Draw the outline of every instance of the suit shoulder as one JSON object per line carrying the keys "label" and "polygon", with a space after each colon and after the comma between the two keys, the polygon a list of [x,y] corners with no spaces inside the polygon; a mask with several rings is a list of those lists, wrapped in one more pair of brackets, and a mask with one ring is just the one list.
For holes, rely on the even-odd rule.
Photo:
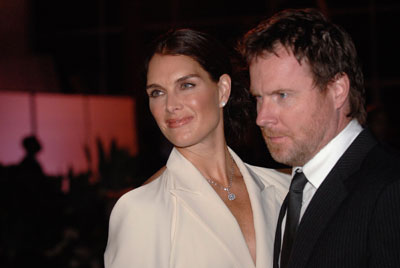
{"label": "suit shoulder", "polygon": [[399,180],[400,176],[398,172],[398,168],[400,167],[400,156],[399,152],[394,149],[381,145],[377,145],[370,151],[364,162],[364,169],[371,173],[372,175],[387,179],[391,178],[391,180]]}
{"label": "suit shoulder", "polygon": [[398,169],[400,166],[400,161],[399,154],[391,150],[387,150],[384,146],[377,144],[363,157],[363,160],[360,166],[353,171],[355,172],[344,181],[346,186],[349,190],[353,189],[365,193],[365,197],[369,199],[374,200],[380,196],[384,192],[393,186],[400,183],[400,176]]}

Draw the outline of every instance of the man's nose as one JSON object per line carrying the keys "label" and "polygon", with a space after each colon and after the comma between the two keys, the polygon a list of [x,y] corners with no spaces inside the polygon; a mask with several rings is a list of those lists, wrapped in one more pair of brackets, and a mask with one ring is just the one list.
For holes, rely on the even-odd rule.
{"label": "man's nose", "polygon": [[266,98],[265,98],[260,101],[262,102],[257,104],[257,113],[256,124],[261,127],[264,127],[272,124],[276,124],[277,122],[277,109],[275,104],[274,104]]}

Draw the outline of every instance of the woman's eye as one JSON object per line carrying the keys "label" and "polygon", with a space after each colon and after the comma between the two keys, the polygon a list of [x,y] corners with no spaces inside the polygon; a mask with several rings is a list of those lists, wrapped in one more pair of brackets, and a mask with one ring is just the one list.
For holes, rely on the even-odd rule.
{"label": "woman's eye", "polygon": [[149,97],[154,98],[158,97],[159,96],[163,95],[163,92],[161,90],[157,90],[155,89],[148,93]]}
{"label": "woman's eye", "polygon": [[192,88],[196,85],[192,83],[183,83],[181,86],[183,89]]}

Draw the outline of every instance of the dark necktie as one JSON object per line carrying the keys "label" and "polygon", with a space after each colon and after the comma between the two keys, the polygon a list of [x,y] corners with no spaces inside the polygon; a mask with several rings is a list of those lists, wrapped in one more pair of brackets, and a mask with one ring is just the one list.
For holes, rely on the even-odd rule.
{"label": "dark necktie", "polygon": [[[287,197],[285,201],[287,201],[287,208],[285,230],[283,240],[281,255],[280,268],[286,268],[288,264],[292,248],[292,246],[295,236],[299,222],[301,208],[302,202],[303,191],[304,187],[307,182],[307,178],[305,176],[303,172],[296,171],[291,183]],[[277,223],[282,225],[282,222]]]}

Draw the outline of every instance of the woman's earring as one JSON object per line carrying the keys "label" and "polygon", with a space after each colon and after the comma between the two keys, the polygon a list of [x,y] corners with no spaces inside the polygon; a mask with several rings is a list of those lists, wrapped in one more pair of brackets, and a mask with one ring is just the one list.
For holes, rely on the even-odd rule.
{"label": "woman's earring", "polygon": [[223,100],[220,105],[220,107],[224,107],[226,104],[225,100],[224,102]]}

